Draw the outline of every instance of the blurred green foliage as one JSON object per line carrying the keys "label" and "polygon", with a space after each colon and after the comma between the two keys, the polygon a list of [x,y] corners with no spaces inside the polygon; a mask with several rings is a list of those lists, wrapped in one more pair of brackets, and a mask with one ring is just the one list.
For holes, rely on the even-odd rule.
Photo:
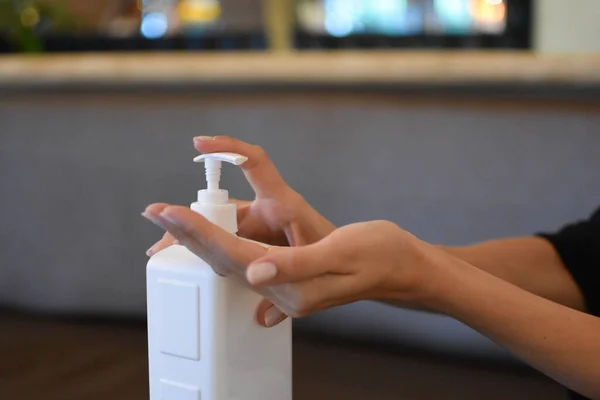
{"label": "blurred green foliage", "polygon": [[30,0],[0,0],[0,34],[5,36],[8,40],[10,45],[17,51],[22,52],[40,52],[44,50],[42,36],[55,31],[72,29],[78,26],[76,19],[69,12],[65,4],[58,2],[53,2]]}

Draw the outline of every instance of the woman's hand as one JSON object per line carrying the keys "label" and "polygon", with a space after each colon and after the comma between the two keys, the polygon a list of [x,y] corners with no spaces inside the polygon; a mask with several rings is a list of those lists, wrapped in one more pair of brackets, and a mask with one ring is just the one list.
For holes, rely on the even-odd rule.
{"label": "woman's hand", "polygon": [[392,300],[430,309],[451,316],[481,332],[548,376],[590,398],[600,399],[600,340],[600,318],[574,310],[521,289],[418,239],[389,222],[377,221],[354,224],[340,228],[316,243],[299,247],[273,247],[268,250],[255,243],[248,242],[226,232],[187,208],[156,204],[146,208],[146,216],[167,230],[186,247],[205,260],[219,272],[239,280],[270,299],[273,304],[263,303],[259,310],[259,322],[266,326],[276,325],[288,315],[298,318],[329,307],[365,299]]}
{"label": "woman's hand", "polygon": [[323,309],[360,300],[371,299],[392,299],[417,303],[424,293],[424,284],[430,280],[424,278],[428,272],[425,249],[431,247],[390,222],[376,221],[355,224],[340,228],[316,243],[298,247],[272,247],[267,249],[229,234],[186,207],[157,204],[148,207],[143,215],[170,232],[178,241],[211,265],[219,274],[235,278],[250,286],[268,299],[259,306],[258,319],[264,326],[274,326],[287,316],[302,317]]}
{"label": "woman's hand", "polygon": [[286,292],[295,294],[285,298],[285,303],[275,303],[293,317],[302,317],[327,308],[362,300],[402,301],[409,304],[414,303],[418,306],[425,299],[427,277],[432,270],[427,263],[428,250],[433,248],[391,222],[385,221],[371,221],[348,225],[337,229],[319,242],[298,248],[275,248],[250,264],[246,270],[246,277],[249,283],[256,288],[271,288],[286,287]]}
{"label": "woman's hand", "polygon": [[[315,210],[296,192],[285,182],[268,156],[262,148],[228,137],[221,136],[217,137],[200,137],[194,138],[195,148],[202,153],[227,152],[238,153],[248,157],[248,161],[241,165],[247,179],[254,190],[256,196],[253,202],[236,201],[238,210],[238,235],[243,237],[272,245],[288,246],[295,246],[313,243],[319,240],[334,230],[335,226],[328,221]],[[150,256],[174,243],[174,237],[167,231],[162,239],[154,245],[146,252]]]}

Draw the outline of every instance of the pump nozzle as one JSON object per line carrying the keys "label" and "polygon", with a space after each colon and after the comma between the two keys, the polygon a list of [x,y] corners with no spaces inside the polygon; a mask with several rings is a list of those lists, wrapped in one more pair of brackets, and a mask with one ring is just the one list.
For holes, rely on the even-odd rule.
{"label": "pump nozzle", "polygon": [[237,232],[237,218],[235,205],[228,203],[228,191],[219,188],[222,162],[228,162],[234,165],[238,166],[247,161],[247,157],[234,153],[221,152],[205,154],[195,157],[193,162],[205,162],[207,189],[198,191],[198,201],[192,204],[191,209],[201,214],[210,221],[220,226],[231,233]]}

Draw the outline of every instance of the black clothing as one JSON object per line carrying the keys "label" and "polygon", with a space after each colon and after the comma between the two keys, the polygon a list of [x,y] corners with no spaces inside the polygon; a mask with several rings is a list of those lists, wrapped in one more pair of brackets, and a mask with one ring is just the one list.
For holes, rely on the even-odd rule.
{"label": "black clothing", "polygon": [[[555,233],[544,233],[537,235],[546,239],[555,247],[565,266],[571,274],[583,295],[588,313],[600,317],[600,209],[598,209],[590,219],[577,222],[567,225]],[[587,398],[571,391],[572,399],[583,400]],[[598,360],[598,368],[600,368],[600,360]]]}

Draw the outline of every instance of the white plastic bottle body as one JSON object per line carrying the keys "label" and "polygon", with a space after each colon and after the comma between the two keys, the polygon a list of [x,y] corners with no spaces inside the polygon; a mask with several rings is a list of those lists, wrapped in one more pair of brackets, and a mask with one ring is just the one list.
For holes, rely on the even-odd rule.
{"label": "white plastic bottle body", "polygon": [[222,278],[215,274],[209,265],[182,246],[174,245],[158,253],[151,258],[147,267],[147,299],[150,400],[292,400],[292,373],[291,322],[287,320],[273,328],[260,327],[255,317],[257,307],[262,297],[230,278]]}

